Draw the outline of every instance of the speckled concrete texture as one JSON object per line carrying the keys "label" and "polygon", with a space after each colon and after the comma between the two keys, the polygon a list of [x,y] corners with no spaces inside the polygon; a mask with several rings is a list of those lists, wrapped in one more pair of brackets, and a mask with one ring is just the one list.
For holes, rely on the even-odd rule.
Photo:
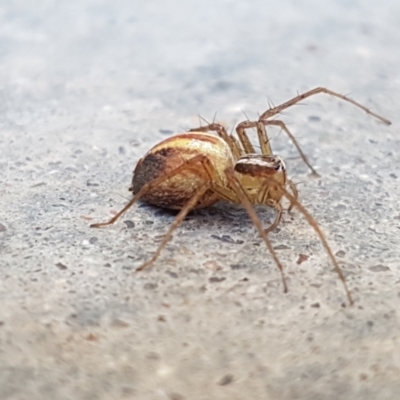
{"label": "speckled concrete texture", "polygon": [[[176,400],[239,399],[392,400],[400,398],[400,252],[399,248],[400,144],[398,111],[400,107],[400,3],[367,0],[240,1],[49,0],[43,1],[0,1],[0,400],[43,399],[157,399]],[[209,120],[216,119],[230,127],[294,96],[295,94],[321,85],[346,94],[394,122],[388,127],[356,108],[325,95],[315,96],[281,115],[322,177],[313,179],[288,139],[280,130],[269,129],[274,151],[286,159],[290,175],[299,187],[301,201],[318,221],[343,269],[356,304],[349,308],[343,289],[318,238],[298,210],[288,214],[271,239],[286,270],[290,293],[283,294],[279,272],[244,209],[225,203],[189,215],[152,269],[136,275],[133,271],[152,255],[175,215],[140,202],[112,227],[99,230],[89,228],[90,223],[107,220],[127,202],[132,171],[139,157],[160,140],[198,125],[198,114]],[[266,226],[275,217],[271,208],[256,209]]]}

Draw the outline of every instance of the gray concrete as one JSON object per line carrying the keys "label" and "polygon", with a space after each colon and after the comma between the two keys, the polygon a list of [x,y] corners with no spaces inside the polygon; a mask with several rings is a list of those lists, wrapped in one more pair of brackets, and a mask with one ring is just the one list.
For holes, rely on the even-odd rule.
{"label": "gray concrete", "polygon": [[[393,1],[354,0],[332,2],[312,1],[126,1],[122,0],[0,1],[0,399],[400,399],[399,244],[400,144],[398,111],[400,107],[400,3]],[[325,86],[351,96],[394,122],[389,128],[352,106],[320,94],[282,115],[322,177],[312,178],[283,133],[270,130],[275,152],[286,158],[291,177],[298,185],[303,203],[318,221],[341,264],[357,304],[349,308],[342,287],[316,235],[298,211],[285,216],[283,224],[270,236],[286,269],[290,291],[284,295],[276,266],[243,210],[227,203],[194,213],[181,226],[153,269],[134,276],[133,271],[151,255],[174,215],[140,203],[113,226],[102,230],[89,229],[89,223],[106,219],[125,204],[133,167],[140,156],[161,139],[199,124],[197,113],[232,126],[247,114],[251,119],[268,107],[268,100],[277,104],[315,86]],[[257,210],[266,225],[274,217],[271,209]],[[308,255],[308,260],[298,264],[299,254]]]}

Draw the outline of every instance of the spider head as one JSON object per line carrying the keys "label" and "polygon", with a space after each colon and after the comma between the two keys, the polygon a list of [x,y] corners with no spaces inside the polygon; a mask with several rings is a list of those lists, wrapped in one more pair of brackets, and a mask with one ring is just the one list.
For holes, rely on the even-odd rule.
{"label": "spider head", "polygon": [[279,202],[282,196],[282,192],[280,188],[285,186],[287,181],[286,174],[286,167],[284,162],[280,157],[272,155],[271,156],[263,155],[251,154],[240,157],[237,161],[234,169],[239,180],[243,188],[247,194],[250,200],[254,204],[267,204],[270,199]]}

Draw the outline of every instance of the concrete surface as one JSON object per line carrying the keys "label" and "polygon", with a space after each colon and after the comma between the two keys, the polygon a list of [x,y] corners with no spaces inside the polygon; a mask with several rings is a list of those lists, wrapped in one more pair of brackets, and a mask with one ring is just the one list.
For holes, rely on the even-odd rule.
{"label": "concrete surface", "polygon": [[[116,0],[2,1],[0,10],[0,399],[381,399],[400,399],[399,179],[400,144],[398,111],[400,107],[400,2],[363,0],[322,1],[138,1]],[[105,220],[126,203],[132,170],[138,158],[159,140],[199,124],[197,113],[211,120],[217,111],[217,119],[230,126],[244,119],[243,110],[251,119],[268,107],[268,101],[277,104],[318,85],[350,95],[394,122],[388,128],[352,106],[320,94],[282,115],[322,177],[313,179],[282,132],[270,131],[275,152],[285,157],[293,180],[298,183],[302,201],[318,221],[341,264],[357,304],[348,308],[342,287],[316,235],[297,210],[270,236],[286,269],[290,292],[284,295],[276,266],[242,209],[225,203],[193,214],[182,224],[154,268],[139,275],[132,271],[150,256],[175,215],[141,203],[113,226],[102,230],[89,229],[89,223]],[[274,215],[270,209],[257,210],[266,225]],[[298,265],[300,253],[309,257]]]}

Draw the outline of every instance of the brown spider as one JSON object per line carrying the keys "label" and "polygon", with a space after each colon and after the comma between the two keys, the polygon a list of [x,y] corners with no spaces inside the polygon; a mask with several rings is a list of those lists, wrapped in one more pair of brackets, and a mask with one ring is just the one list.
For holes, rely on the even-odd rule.
{"label": "brown spider", "polygon": [[[136,270],[141,271],[156,261],[161,251],[170,239],[173,232],[191,210],[209,206],[221,200],[242,204],[245,208],[279,268],[285,293],[287,286],[282,266],[267,234],[278,226],[282,215],[281,198],[286,197],[290,203],[289,210],[296,206],[316,232],[327,252],[342,283],[350,305],[353,301],[344,276],[333,253],[316,221],[298,200],[298,193],[294,184],[287,178],[285,164],[281,158],[273,154],[266,131],[266,126],[271,125],[279,126],[290,138],[299,152],[301,157],[315,175],[316,173],[294,137],[283,122],[272,118],[287,108],[310,96],[320,93],[325,93],[349,102],[385,123],[390,124],[388,120],[372,112],[362,105],[345,96],[324,88],[317,88],[300,95],[276,107],[270,108],[262,114],[257,121],[245,121],[238,124],[236,128],[238,139],[228,133],[222,125],[214,123],[191,130],[166,139],[154,146],[137,164],[133,174],[132,184],[129,190],[133,192],[134,196],[123,209],[108,221],[90,225],[96,228],[112,224],[136,202],[140,199],[151,204],[161,207],[180,210],[151,259]],[[268,229],[264,229],[252,206],[257,204],[270,206],[278,210],[275,220]],[[248,128],[256,128],[262,154],[257,154],[246,133]],[[216,132],[218,136],[207,132]]]}

